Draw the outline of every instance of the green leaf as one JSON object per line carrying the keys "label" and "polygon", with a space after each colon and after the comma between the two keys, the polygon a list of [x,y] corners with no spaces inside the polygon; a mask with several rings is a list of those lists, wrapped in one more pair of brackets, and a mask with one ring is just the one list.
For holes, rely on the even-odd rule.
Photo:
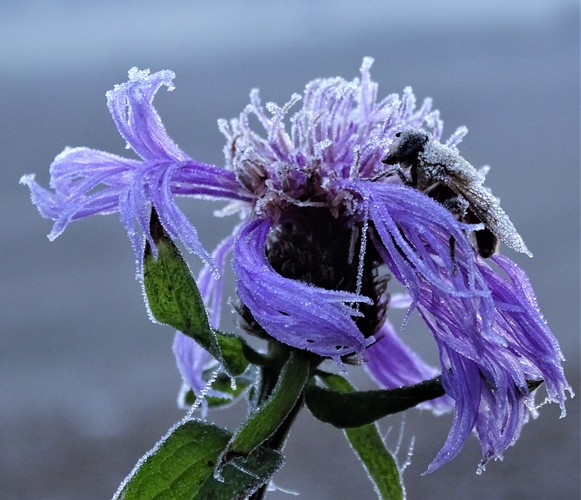
{"label": "green leaf", "polygon": [[[211,396],[206,396],[205,400],[209,408],[217,408],[230,406],[240,397],[244,394],[247,389],[254,381],[250,377],[244,376],[235,378],[235,385],[232,389],[232,380],[227,374],[219,374],[210,389],[224,393],[225,397]],[[195,403],[196,397],[195,393],[190,389],[184,396],[183,403],[189,406]],[[204,373],[204,378],[208,381],[208,377]]]}
{"label": "green leaf", "polygon": [[243,339],[235,335],[215,331],[214,330],[223,360],[229,374],[235,376],[242,374],[245,371],[249,364],[249,360],[247,358],[247,354],[254,352],[246,343]]}
{"label": "green leaf", "polygon": [[351,428],[371,423],[387,415],[406,410],[418,404],[441,396],[445,394],[440,377],[428,380],[415,385],[389,390],[380,390],[353,392],[346,393],[332,388],[332,384],[337,375],[319,373],[319,375],[325,384],[329,386],[331,390],[314,385],[309,385],[305,390],[305,404],[317,419],[340,428]]}
{"label": "green leaf", "polygon": [[215,467],[221,453],[231,438],[231,433],[212,424],[198,420],[189,420],[173,429],[154,452],[146,457],[142,465],[116,497],[127,500],[158,499],[228,499],[245,498],[267,483],[283,464],[283,457],[276,451],[263,447],[258,447],[254,452],[243,458],[238,457],[228,462],[221,467],[219,479],[215,477]]}
{"label": "green leaf", "polygon": [[[343,430],[353,449],[360,459],[374,485],[378,497],[384,500],[400,500],[404,498],[402,482],[397,464],[393,456],[386,447],[382,439],[376,424],[368,424],[364,426]],[[354,389],[344,378],[337,375],[332,375],[324,379],[328,386],[338,392],[353,393]]]}
{"label": "green leaf", "polygon": [[251,350],[240,337],[216,332],[210,327],[206,310],[195,280],[178,249],[161,225],[154,209],[151,210],[150,229],[157,251],[157,260],[151,247],[147,242],[144,254],[144,286],[150,310],[157,321],[171,326],[193,339],[224,365],[226,371],[233,376],[243,373],[249,364],[244,352]]}
{"label": "green leaf", "polygon": [[244,455],[249,453],[266,440],[277,430],[298,402],[308,378],[310,369],[310,362],[306,355],[298,351],[292,351],[281,371],[278,380],[269,397],[249,418],[233,437],[225,455]]}
{"label": "green leaf", "polygon": [[230,365],[237,369],[236,373],[243,373],[249,363],[257,365],[264,365],[270,363],[270,359],[263,354],[256,351],[246,343],[244,339],[232,333],[225,333],[218,330],[214,330],[224,358],[229,360]]}
{"label": "green leaf", "polygon": [[154,250],[147,242],[144,254],[144,285],[150,309],[155,318],[160,322],[170,325],[185,334],[191,337],[213,354],[220,354],[217,339],[210,326],[201,295],[188,267],[177,248],[160,223],[155,210],[151,210],[150,229],[157,251],[157,258],[154,257]]}

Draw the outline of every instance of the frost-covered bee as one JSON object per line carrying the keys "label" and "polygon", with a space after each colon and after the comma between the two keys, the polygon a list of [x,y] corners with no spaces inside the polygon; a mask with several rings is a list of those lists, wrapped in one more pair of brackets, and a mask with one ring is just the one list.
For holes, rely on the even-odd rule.
{"label": "frost-covered bee", "polygon": [[396,134],[396,138],[382,162],[391,165],[400,164],[396,171],[404,183],[418,189],[442,204],[458,219],[470,223],[483,223],[485,228],[475,232],[476,246],[481,256],[487,258],[497,251],[498,239],[515,251],[532,256],[525,243],[489,188],[484,186],[484,173],[479,171],[468,162],[456,151],[431,138],[427,131],[408,129]]}

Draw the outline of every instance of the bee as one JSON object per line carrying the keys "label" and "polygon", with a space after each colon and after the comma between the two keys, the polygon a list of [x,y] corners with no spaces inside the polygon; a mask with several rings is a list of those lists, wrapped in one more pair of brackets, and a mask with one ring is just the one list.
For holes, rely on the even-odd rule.
{"label": "bee", "polygon": [[490,189],[484,186],[484,173],[478,170],[461,156],[457,151],[434,140],[426,131],[411,129],[396,133],[396,138],[382,162],[389,165],[400,164],[396,171],[405,184],[420,190],[443,205],[459,220],[469,223],[483,223],[485,228],[475,231],[476,248],[482,257],[488,258],[498,250],[498,239],[515,251],[524,253],[532,257],[531,253],[506,213],[501,207],[498,199],[494,197]]}

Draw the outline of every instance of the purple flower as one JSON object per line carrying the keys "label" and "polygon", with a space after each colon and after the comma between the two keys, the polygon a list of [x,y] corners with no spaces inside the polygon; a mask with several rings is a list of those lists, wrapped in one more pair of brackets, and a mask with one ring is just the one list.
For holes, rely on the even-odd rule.
{"label": "purple flower", "polygon": [[[421,192],[403,185],[398,175],[386,175],[382,161],[396,133],[407,128],[428,130],[434,140],[442,140],[442,122],[427,98],[418,109],[411,89],[377,100],[377,84],[370,79],[371,59],[365,58],[359,80],[320,79],[309,82],[302,96],[294,94],[286,105],[262,104],[257,91],[252,91],[249,104],[236,120],[218,122],[226,139],[224,168],[192,160],[169,139],[151,102],[161,85],[172,88],[173,73],[130,70],[128,82],[107,93],[109,109],[121,134],[140,159],[127,159],[86,148],[66,149],[51,166],[51,191],[40,187],[31,175],[23,177],[42,216],[55,220],[50,239],[57,237],[71,221],[91,215],[119,212],[138,259],[137,274],[141,275],[141,253],[146,240],[150,242],[149,215],[153,205],[167,233],[203,259],[205,266],[199,281],[213,324],[217,326],[222,298],[222,281],[216,278],[224,269],[227,254],[232,253],[242,325],[248,331],[330,359],[363,360],[372,376],[386,388],[418,382],[437,373],[407,347],[386,318],[389,303],[388,282],[392,276],[402,283],[409,297],[408,316],[418,310],[437,343],[446,396],[424,406],[439,412],[454,406],[454,419],[448,439],[427,471],[435,470],[458,453],[468,435],[475,430],[483,449],[482,467],[490,458],[498,458],[518,437],[522,426],[536,410],[528,382],[544,380],[548,400],[559,403],[564,416],[566,392],[572,392],[563,374],[559,346],[543,320],[525,273],[506,257],[492,256],[493,268],[475,252],[468,235],[478,227],[460,222],[444,207]],[[174,203],[177,195],[230,200],[224,212],[240,212],[243,221],[211,257],[204,249],[194,228]],[[178,334],[173,348],[185,383],[199,392],[205,363],[190,340]],[[460,127],[445,144],[455,148],[467,131]]]}
{"label": "purple flower", "polygon": [[30,187],[33,202],[38,208],[42,216],[55,221],[48,238],[52,240],[62,233],[70,222],[92,215],[118,212],[134,249],[138,263],[137,271],[140,275],[143,241],[144,236],[155,249],[149,230],[149,219],[151,206],[155,207],[161,222],[170,236],[181,241],[187,249],[199,255],[208,263],[212,261],[198,239],[197,232],[174,202],[173,195],[204,196],[237,200],[249,200],[237,182],[233,173],[217,167],[192,160],[169,138],[152,103],[153,97],[163,84],[172,91],[174,74],[169,71],[161,71],[152,75],[134,68],[129,71],[129,81],[116,87],[107,93],[108,106],[119,132],[141,160],[128,159],[88,148],[68,148],[58,155],[50,168],[50,191],[39,186],[32,175],[23,176],[20,182]]}

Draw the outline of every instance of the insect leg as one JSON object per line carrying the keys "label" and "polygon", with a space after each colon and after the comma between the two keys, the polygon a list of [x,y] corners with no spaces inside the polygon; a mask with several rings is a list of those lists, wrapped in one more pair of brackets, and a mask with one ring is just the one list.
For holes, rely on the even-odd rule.
{"label": "insect leg", "polygon": [[456,275],[458,271],[458,266],[455,254],[455,239],[452,235],[449,240],[450,251],[450,255],[453,266],[452,273],[454,275]]}

